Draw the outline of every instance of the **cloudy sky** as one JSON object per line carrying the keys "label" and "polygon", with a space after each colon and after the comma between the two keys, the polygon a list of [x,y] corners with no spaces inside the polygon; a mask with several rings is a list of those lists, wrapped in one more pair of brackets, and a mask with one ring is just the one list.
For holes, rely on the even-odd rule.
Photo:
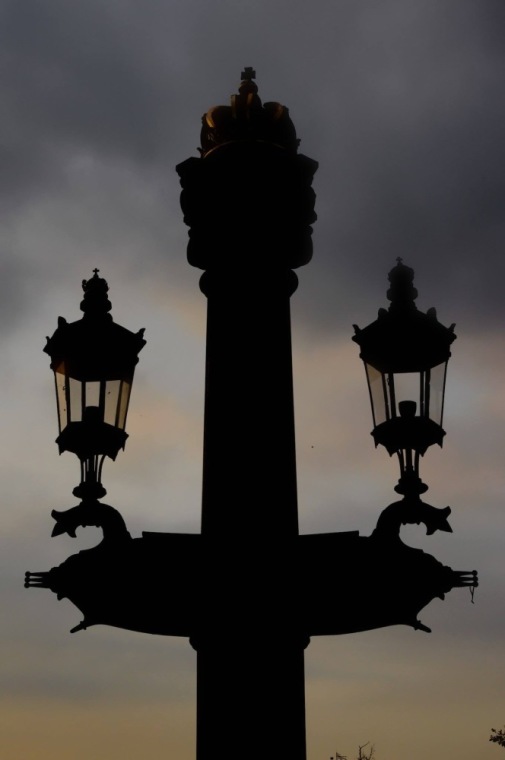
{"label": "cloudy sky", "polygon": [[60,314],[71,320],[80,318],[81,281],[97,266],[109,282],[114,319],[134,331],[145,326],[148,343],[142,353],[131,401],[127,450],[103,468],[108,501],[120,509],[133,536],[146,530],[198,532],[200,515],[205,300],[198,288],[199,272],[186,263],[187,230],[182,222],[176,164],[197,153],[201,115],[211,105],[228,103],[244,66],[254,66],[262,98],[288,105],[305,154],[318,161],[314,260],[298,273],[300,285],[292,300],[300,514],[301,531],[373,530],[380,510],[395,498],[396,463],[373,446],[366,383],[350,325],[367,325],[386,302],[387,273],[399,255],[415,269],[419,308],[437,307],[440,321],[457,324],[447,388],[444,449],[429,451],[421,467],[431,505],[452,507],[453,534],[426,537],[420,526],[404,531],[404,539],[457,569],[479,569],[481,584],[472,603],[467,589],[456,590],[420,614],[431,635],[400,627],[348,636],[313,639],[306,653],[308,760],[326,760],[337,751],[348,755],[368,740],[376,744],[377,760],[447,758],[491,760],[503,751],[488,741],[489,731],[505,724],[504,666],[505,528],[505,346],[504,99],[505,7],[502,0],[199,0],[86,0],[0,0],[0,194],[0,328],[2,340],[2,489],[0,735],[2,760],[154,760],[163,757],[191,760],[195,752],[195,655],[187,642],[98,627],[70,636],[81,613],[49,592],[22,589],[24,570],[46,570],[100,538],[93,529],[51,539],[51,510],[74,505],[71,489],[78,481],[78,461],[68,453],[58,458],[52,377],[42,349]]}

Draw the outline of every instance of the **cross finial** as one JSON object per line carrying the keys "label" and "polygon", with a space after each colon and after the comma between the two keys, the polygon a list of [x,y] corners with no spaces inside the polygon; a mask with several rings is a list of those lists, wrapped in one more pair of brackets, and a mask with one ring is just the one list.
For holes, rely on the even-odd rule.
{"label": "cross finial", "polygon": [[98,274],[100,270],[97,268],[96,267],[93,271],[94,275],[97,276],[98,276]]}
{"label": "cross finial", "polygon": [[250,81],[256,78],[256,74],[255,70],[251,67],[245,67],[243,72],[241,73],[241,77],[242,81],[247,80],[245,81]]}
{"label": "cross finial", "polygon": [[402,256],[401,258],[400,256],[396,258],[397,263],[400,264],[403,262]]}

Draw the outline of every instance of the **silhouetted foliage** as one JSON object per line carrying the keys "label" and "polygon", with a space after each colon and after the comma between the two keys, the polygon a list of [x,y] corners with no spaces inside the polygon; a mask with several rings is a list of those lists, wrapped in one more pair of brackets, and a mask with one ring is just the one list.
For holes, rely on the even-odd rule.
{"label": "silhouetted foliage", "polygon": [[[375,756],[375,747],[368,742],[363,745],[358,745],[358,754],[355,760],[374,760]],[[351,759],[336,752],[334,757],[331,757],[330,760],[351,760]],[[368,750],[365,749],[369,746]]]}
{"label": "silhouetted foliage", "polygon": [[491,730],[491,735],[489,741],[496,743],[500,746],[505,747],[505,726],[504,728],[497,730],[493,728]]}

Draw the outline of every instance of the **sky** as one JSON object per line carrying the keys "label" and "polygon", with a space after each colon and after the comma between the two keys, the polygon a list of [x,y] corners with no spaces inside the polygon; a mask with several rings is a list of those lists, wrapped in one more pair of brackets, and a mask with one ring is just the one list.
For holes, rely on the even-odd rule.
{"label": "sky", "polygon": [[479,569],[480,582],[473,605],[468,589],[456,589],[420,613],[431,635],[400,626],[359,634],[314,638],[306,651],[306,705],[309,760],[326,760],[337,751],[351,758],[359,743],[374,742],[377,760],[424,759],[492,760],[504,750],[488,741],[490,729],[505,724],[504,668],[505,526],[505,401],[502,390],[505,371],[505,221],[505,107],[504,103],[505,7],[500,0],[239,0],[108,0],[0,0],[0,305],[2,421],[1,478],[2,486],[0,668],[0,756],[5,760],[154,760],[164,756],[187,760],[195,756],[195,654],[186,640],[143,635],[99,626],[70,636],[81,617],[77,609],[46,591],[23,589],[24,571],[49,569],[102,537],[95,528],[51,539],[51,510],[72,507],[80,469],[72,454],[58,456],[56,410],[48,357],[41,351],[61,315],[71,321],[80,318],[81,283],[97,267],[109,283],[114,320],[132,330],[147,328],[130,404],[127,449],[103,468],[108,501],[121,511],[133,536],[145,530],[199,532],[200,512],[206,303],[198,287],[200,273],[186,262],[187,229],[183,224],[175,166],[197,152],[202,114],[212,105],[228,104],[245,66],[255,67],[260,97],[287,105],[301,141],[300,151],[319,162],[313,261],[298,271],[299,286],[291,301],[300,524],[302,533],[355,530],[369,536],[383,507],[396,499],[397,463],[375,447],[365,378],[351,324],[368,325],[386,305],[387,275],[399,255],[415,270],[419,309],[436,306],[441,323],[457,325],[447,380],[444,448],[427,452],[420,473],[431,488],[425,498],[436,507],[451,506],[453,532],[426,537],[421,526],[407,526],[401,537],[457,570]]}

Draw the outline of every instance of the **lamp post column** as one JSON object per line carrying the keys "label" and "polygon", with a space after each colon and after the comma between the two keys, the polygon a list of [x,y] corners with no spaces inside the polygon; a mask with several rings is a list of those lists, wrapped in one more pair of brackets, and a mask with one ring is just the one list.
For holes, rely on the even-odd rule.
{"label": "lamp post column", "polygon": [[201,286],[208,300],[203,475],[202,536],[218,540],[224,537],[246,538],[252,542],[269,537],[276,540],[286,537],[292,538],[298,534],[294,418],[289,298],[297,285],[297,276],[287,268],[274,271],[250,273],[242,270],[233,274],[210,270],[202,277]]}
{"label": "lamp post column", "polygon": [[294,760],[305,759],[304,648],[308,642],[297,621],[295,548],[298,531],[289,298],[297,277],[288,270],[253,279],[235,284],[222,273],[205,274],[202,285],[208,299],[208,310],[202,528],[206,569],[202,584],[203,602],[199,629],[192,641],[197,651],[197,760],[244,757],[249,758],[290,756]]}
{"label": "lamp post column", "polygon": [[304,648],[309,643],[298,611],[296,559],[298,528],[290,315],[290,297],[298,283],[292,269],[307,263],[312,255],[310,224],[315,220],[312,178],[318,164],[297,152],[298,141],[286,108],[277,103],[260,104],[252,70],[245,70],[238,95],[232,97],[232,106],[211,108],[203,118],[201,158],[189,159],[177,167],[182,185],[181,203],[190,232],[188,261],[205,271],[200,286],[208,300],[202,514],[202,538],[204,558],[198,620],[190,640],[197,652],[197,760],[226,760],[289,757],[293,760],[305,760]]}

